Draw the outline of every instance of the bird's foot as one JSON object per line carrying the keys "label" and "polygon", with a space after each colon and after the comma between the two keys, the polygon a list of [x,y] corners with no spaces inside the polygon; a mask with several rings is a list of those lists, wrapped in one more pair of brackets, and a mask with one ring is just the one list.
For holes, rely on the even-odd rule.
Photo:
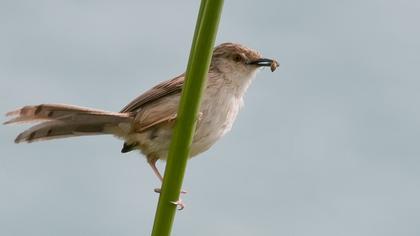
{"label": "bird's foot", "polygon": [[185,208],[185,204],[183,203],[182,199],[180,199],[176,201],[171,201],[171,203],[176,205],[177,209],[178,210],[180,211],[184,209]]}
{"label": "bird's foot", "polygon": [[[175,201],[171,201],[171,203],[176,205],[178,210],[183,210],[185,208],[185,204],[183,202],[181,198],[179,200]],[[153,190],[157,193],[161,193],[161,189],[160,188],[156,188]],[[181,190],[180,194],[186,194],[187,192],[188,191]]]}
{"label": "bird's foot", "polygon": [[[161,188],[156,188],[155,187],[154,192],[159,193],[161,193]],[[181,190],[180,194],[181,193],[182,194],[186,194],[187,192],[188,191]]]}

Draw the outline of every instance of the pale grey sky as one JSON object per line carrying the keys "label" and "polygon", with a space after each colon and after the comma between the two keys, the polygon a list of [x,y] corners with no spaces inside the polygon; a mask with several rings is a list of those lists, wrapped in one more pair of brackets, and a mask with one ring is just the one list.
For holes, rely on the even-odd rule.
{"label": "pale grey sky", "polygon": [[[184,199],[188,207],[177,215],[172,235],[270,235],[371,236],[420,236],[420,71],[420,1],[360,1],[257,1],[226,0],[216,43],[228,41],[239,42],[259,50],[267,57],[276,57],[282,66],[274,73],[262,70],[248,92],[243,109],[232,131],[209,151],[189,162],[183,189],[190,191]],[[183,72],[186,64],[200,1],[57,1],[1,0],[0,5],[0,45],[1,113],[23,105],[47,102],[68,103],[116,111],[140,93],[161,81]],[[2,126],[0,134],[0,236],[69,235],[150,235],[158,196],[152,190],[159,184],[143,158],[138,153],[120,154],[121,141],[107,136],[67,139],[16,146],[12,141],[24,126]]]}

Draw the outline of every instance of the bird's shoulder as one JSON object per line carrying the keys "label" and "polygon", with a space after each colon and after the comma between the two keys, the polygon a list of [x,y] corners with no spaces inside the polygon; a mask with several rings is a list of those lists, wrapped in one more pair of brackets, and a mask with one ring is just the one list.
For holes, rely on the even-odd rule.
{"label": "bird's shoulder", "polygon": [[184,73],[174,78],[160,83],[139,96],[126,105],[120,112],[124,113],[127,112],[134,112],[146,105],[154,102],[166,96],[171,94],[180,93],[185,79],[185,75]]}

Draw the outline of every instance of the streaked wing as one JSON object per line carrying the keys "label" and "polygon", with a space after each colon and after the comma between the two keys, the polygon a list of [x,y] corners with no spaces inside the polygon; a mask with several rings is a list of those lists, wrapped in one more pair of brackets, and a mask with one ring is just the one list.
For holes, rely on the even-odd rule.
{"label": "streaked wing", "polygon": [[125,112],[133,112],[138,110],[142,107],[150,103],[152,103],[168,95],[177,93],[181,92],[184,81],[184,73],[172,79],[163,82],[152,88],[141,95],[125,106],[120,112],[124,113]]}
{"label": "streaked wing", "polygon": [[[158,125],[174,121],[176,119],[182,87],[184,83],[184,74],[183,74],[175,78],[161,83],[146,92],[135,99],[123,108],[121,112],[139,112],[136,116],[135,129],[137,132],[141,132],[157,125]],[[218,74],[209,72],[208,79],[214,78]]]}
{"label": "streaked wing", "polygon": [[143,106],[141,110],[137,114],[135,120],[135,124],[134,128],[137,132],[141,132],[153,127],[157,125],[166,124],[175,120],[177,116],[178,109],[180,97],[180,93],[176,93],[168,95],[156,100],[152,103],[148,103],[147,105]]}

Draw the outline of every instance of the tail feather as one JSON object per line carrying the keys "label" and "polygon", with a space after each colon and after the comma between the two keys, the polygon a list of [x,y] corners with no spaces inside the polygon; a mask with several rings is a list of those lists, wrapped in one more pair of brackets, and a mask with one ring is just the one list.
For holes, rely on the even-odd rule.
{"label": "tail feather", "polygon": [[17,116],[4,123],[7,124],[25,122],[42,122],[30,128],[18,135],[15,140],[16,143],[37,141],[75,136],[106,134],[111,134],[120,135],[124,130],[119,127],[127,128],[127,123],[130,127],[133,117],[128,113],[117,113],[94,109],[67,105],[51,104],[44,104],[35,106],[26,106],[17,110],[7,113],[8,116]]}
{"label": "tail feather", "polygon": [[[112,113],[103,110],[95,109],[71,105],[61,104],[39,104],[41,105],[29,106],[25,106],[16,110],[6,113],[6,116],[17,116],[3,123],[5,124],[18,123],[25,122],[33,122],[49,120],[62,119],[70,115],[70,116],[76,113],[102,114],[110,114]],[[121,114],[119,113],[113,113],[116,114]]]}

